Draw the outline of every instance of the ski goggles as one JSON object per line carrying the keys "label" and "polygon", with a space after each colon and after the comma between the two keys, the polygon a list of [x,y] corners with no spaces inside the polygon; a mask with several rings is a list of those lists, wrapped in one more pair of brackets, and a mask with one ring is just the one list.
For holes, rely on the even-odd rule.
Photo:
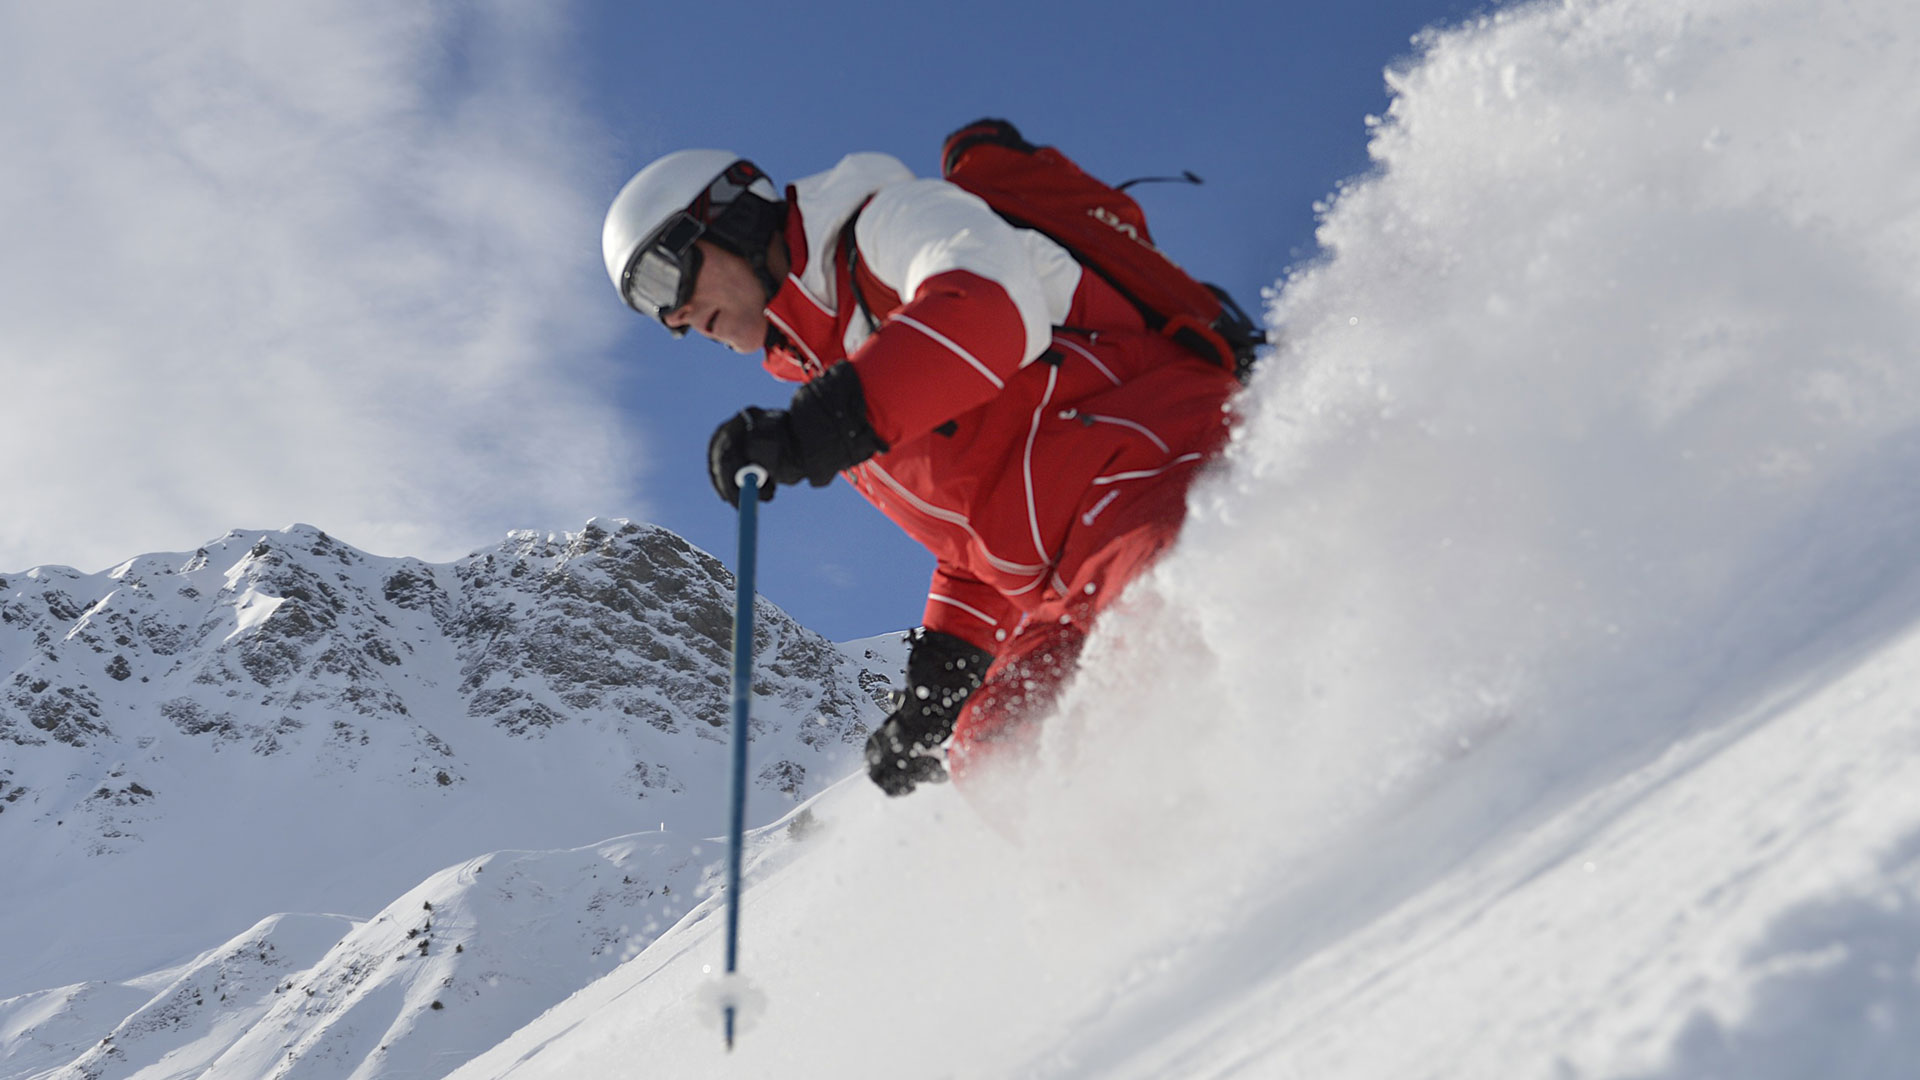
{"label": "ski goggles", "polygon": [[[685,210],[670,218],[636,252],[623,273],[621,294],[629,306],[664,323],[666,316],[686,305],[691,298],[703,258],[696,242],[706,231],[707,226]],[[676,338],[685,334],[685,328],[672,330]]]}

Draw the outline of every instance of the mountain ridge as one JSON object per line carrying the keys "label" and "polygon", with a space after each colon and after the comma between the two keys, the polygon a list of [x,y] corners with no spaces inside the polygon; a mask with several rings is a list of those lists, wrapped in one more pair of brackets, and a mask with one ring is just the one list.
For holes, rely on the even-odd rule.
{"label": "mountain ridge", "polygon": [[[6,898],[15,924],[59,926],[77,912],[129,941],[124,956],[21,935],[0,948],[0,997],[88,980],[137,978],[234,936],[271,911],[370,911],[457,860],[500,849],[565,850],[644,827],[683,837],[717,836],[723,828],[733,578],[721,562],[665,529],[619,519],[595,519],[574,532],[518,532],[451,564],[366,554],[306,524],[275,531],[236,530],[191,552],[145,554],[93,575],[54,565],[0,576],[0,858],[18,869]],[[850,771],[899,658],[885,641],[846,650],[803,628],[763,597],[757,605],[750,821],[769,821]]]}

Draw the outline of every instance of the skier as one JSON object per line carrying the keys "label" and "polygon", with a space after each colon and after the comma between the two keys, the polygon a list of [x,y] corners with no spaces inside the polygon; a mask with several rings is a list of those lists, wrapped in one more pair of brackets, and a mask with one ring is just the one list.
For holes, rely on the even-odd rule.
{"label": "skier", "polygon": [[800,383],[787,409],[747,408],[718,426],[707,449],[712,483],[723,500],[738,505],[737,470],[756,463],[769,473],[760,498],[772,499],[778,485],[826,485],[838,473],[938,558],[921,627],[911,632],[906,690],[865,747],[869,776],[890,796],[954,776],[966,789],[988,760],[1016,758],[1073,670],[1093,619],[1177,537],[1193,477],[1227,438],[1235,374],[1149,329],[1133,304],[1046,235],[1011,225],[980,199],[945,180],[917,179],[891,155],[860,152],[779,192],[755,164],[728,151],[687,149],[656,160],[633,177],[613,201],[602,234],[607,270],[626,303],[681,336],[691,330],[744,354],[764,350],[764,367],[778,379]]}

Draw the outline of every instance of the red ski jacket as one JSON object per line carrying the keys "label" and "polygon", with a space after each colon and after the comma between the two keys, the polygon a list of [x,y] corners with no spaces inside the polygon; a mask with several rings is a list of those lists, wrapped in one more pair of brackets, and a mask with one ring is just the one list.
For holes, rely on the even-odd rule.
{"label": "red ski jacket", "polygon": [[[1047,237],[1008,225],[981,200],[944,181],[915,179],[898,160],[883,154],[857,154],[788,188],[790,273],[766,309],[776,334],[764,364],[779,379],[805,382],[844,360],[857,366],[872,428],[891,449],[846,472],[861,493],[938,558],[923,623],[994,652],[1029,613],[1060,601],[1079,565],[1101,551],[1116,501],[1217,451],[1226,437],[1235,378],[1147,329],[1132,305]],[[851,244],[841,235],[852,220]]]}

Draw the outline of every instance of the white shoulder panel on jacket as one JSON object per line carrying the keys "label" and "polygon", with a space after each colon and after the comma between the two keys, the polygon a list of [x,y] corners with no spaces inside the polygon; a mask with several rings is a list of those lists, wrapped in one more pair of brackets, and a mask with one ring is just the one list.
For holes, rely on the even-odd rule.
{"label": "white shoulder panel on jacket", "polygon": [[[1011,226],[981,199],[942,180],[910,180],[880,188],[858,220],[855,238],[869,271],[909,302],[924,281],[941,273],[962,269],[1001,284],[1019,310],[1027,336],[1023,364],[1031,362],[1050,346],[1053,326],[1065,320],[1082,270],[1069,253],[1041,234]],[[849,350],[868,333],[864,320],[855,319],[849,330]]]}

